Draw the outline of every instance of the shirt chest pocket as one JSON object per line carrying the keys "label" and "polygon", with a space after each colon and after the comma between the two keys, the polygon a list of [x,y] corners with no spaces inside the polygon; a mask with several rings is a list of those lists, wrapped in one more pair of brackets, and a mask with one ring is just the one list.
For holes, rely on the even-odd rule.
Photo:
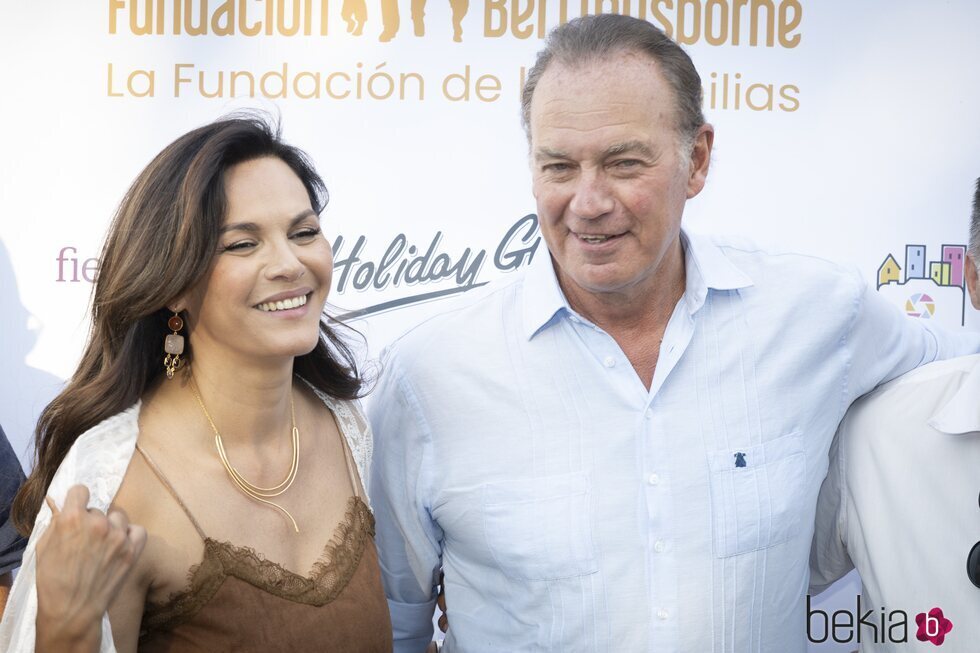
{"label": "shirt chest pocket", "polygon": [[588,476],[582,472],[560,475],[498,482],[484,485],[482,495],[483,525],[487,546],[496,564],[505,575],[515,580],[528,581],[552,580],[592,574],[598,570],[592,534],[591,488]]}
{"label": "shirt chest pocket", "polygon": [[758,550],[784,542],[799,532],[806,476],[806,461],[802,438],[799,433],[794,433],[742,449],[711,452],[708,457],[711,497],[713,532],[713,549],[716,557],[726,557]]}

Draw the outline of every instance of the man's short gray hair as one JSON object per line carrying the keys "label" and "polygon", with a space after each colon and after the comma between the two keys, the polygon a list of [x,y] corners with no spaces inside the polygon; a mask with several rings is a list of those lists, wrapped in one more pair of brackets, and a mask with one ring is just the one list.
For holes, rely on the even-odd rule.
{"label": "man's short gray hair", "polygon": [[976,187],[973,202],[970,230],[969,251],[976,263],[980,264],[980,178],[977,178]]}
{"label": "man's short gray hair", "polygon": [[536,87],[547,68],[554,62],[567,66],[575,66],[599,60],[614,54],[633,52],[645,54],[658,63],[661,71],[675,95],[675,126],[683,142],[690,143],[705,122],[702,110],[702,89],[700,77],[687,53],[662,31],[647,21],[627,16],[605,14],[577,18],[552,30],[528,75],[522,93],[522,122],[530,139],[530,112],[533,95]]}

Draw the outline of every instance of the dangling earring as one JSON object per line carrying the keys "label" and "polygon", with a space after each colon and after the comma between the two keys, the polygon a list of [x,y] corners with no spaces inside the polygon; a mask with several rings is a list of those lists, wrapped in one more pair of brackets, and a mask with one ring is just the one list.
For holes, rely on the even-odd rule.
{"label": "dangling earring", "polygon": [[168,379],[172,379],[174,375],[175,370],[179,368],[183,362],[180,357],[184,350],[184,337],[178,333],[182,329],[184,324],[182,318],[175,312],[173,316],[168,319],[167,326],[174,332],[166,336],[164,345],[164,349],[167,355],[164,360],[165,371]]}

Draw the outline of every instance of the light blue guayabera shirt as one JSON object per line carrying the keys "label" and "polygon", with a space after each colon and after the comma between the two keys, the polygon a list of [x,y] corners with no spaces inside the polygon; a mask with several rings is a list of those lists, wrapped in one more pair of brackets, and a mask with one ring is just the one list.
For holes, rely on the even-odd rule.
{"label": "light blue guayabera shirt", "polygon": [[805,650],[805,600],[816,497],[828,466],[828,447],[848,404],[877,385],[925,362],[980,349],[978,335],[934,332],[926,321],[906,318],[853,273],[818,258],[791,254],[777,255],[685,235],[686,290],[668,322],[651,388],[647,391],[614,339],[569,308],[543,247],[526,273],[483,298],[429,319],[393,344],[370,412],[376,440],[370,493],[377,518],[377,545],[399,653],[423,651],[432,633],[433,587],[444,567],[450,627],[445,648],[453,652],[789,652]]}

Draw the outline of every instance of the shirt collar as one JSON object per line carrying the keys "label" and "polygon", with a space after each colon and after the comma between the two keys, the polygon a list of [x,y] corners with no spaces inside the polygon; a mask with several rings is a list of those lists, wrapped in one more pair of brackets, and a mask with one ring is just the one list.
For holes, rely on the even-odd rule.
{"label": "shirt collar", "polygon": [[692,316],[704,305],[708,290],[724,291],[735,290],[752,286],[754,281],[731,261],[711,238],[681,230],[681,237],[685,252],[686,284],[684,299]]}
{"label": "shirt collar", "polygon": [[555,274],[549,250],[545,247],[540,247],[528,267],[524,281],[523,302],[523,333],[529,341],[540,330],[550,323],[559,313],[571,310],[561,290]]}
{"label": "shirt collar", "polygon": [[[691,315],[703,306],[708,290],[735,290],[753,285],[752,279],[728,259],[717,244],[707,238],[688,233],[683,228],[680,235],[685,254],[686,284],[684,299]],[[572,312],[557,280],[550,253],[546,248],[541,248],[527,269],[524,284],[523,308],[524,334],[529,339],[554,321],[559,314]]]}
{"label": "shirt collar", "polygon": [[937,430],[947,434],[956,435],[980,431],[980,385],[980,359],[967,374],[953,397],[934,413],[928,424]]}

